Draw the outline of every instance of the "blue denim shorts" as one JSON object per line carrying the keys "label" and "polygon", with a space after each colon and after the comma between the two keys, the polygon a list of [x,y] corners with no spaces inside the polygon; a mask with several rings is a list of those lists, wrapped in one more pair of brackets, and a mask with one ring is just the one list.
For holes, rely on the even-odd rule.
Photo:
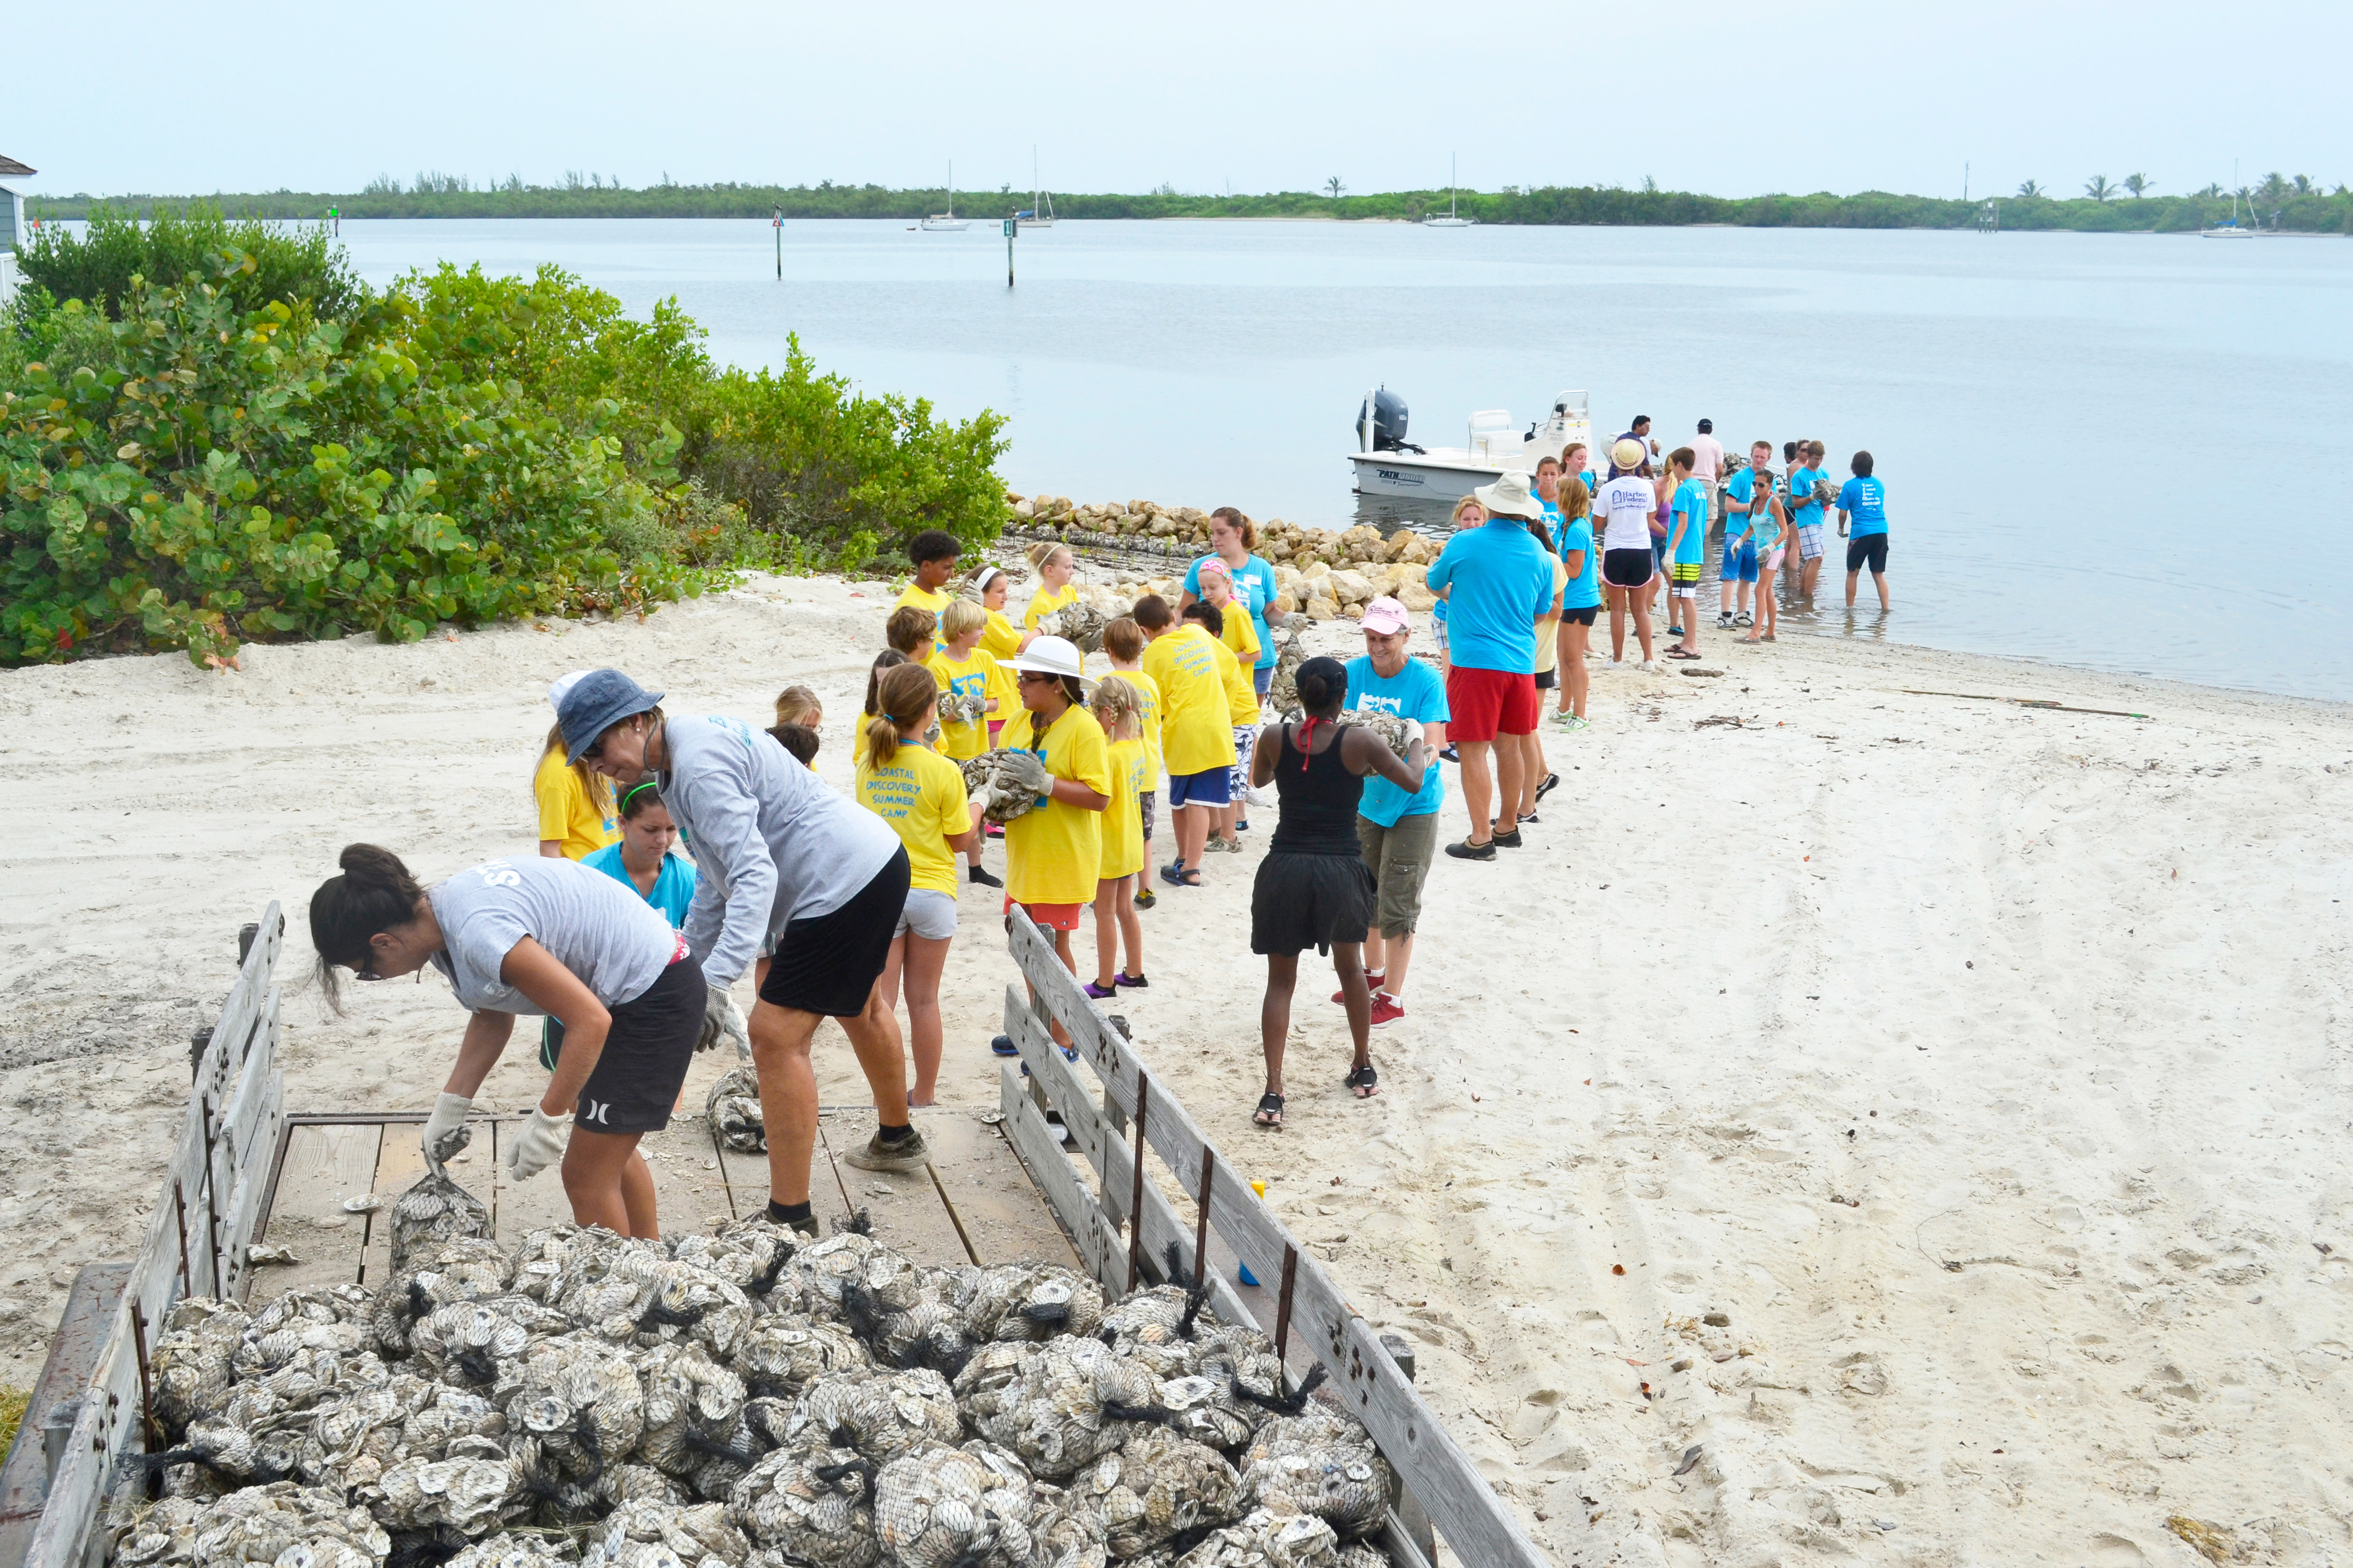
{"label": "blue denim shorts", "polygon": [[1725,549],[1719,572],[1720,581],[1726,583],[1756,583],[1760,575],[1754,540],[1743,537],[1737,546],[1727,543]]}

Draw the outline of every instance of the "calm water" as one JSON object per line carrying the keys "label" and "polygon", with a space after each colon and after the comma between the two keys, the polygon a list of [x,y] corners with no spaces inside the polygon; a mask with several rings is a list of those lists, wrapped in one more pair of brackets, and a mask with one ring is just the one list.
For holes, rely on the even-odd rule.
{"label": "calm water", "polygon": [[866,390],[919,394],[953,416],[992,407],[1008,416],[1012,447],[1000,469],[1015,490],[1219,506],[1322,525],[1357,520],[1345,453],[1361,393],[1381,382],[1407,397],[1419,441],[1458,445],[1470,410],[1507,406],[1525,425],[1561,389],[1585,389],[1605,435],[1643,411],[1674,441],[1708,416],[1726,446],[1819,437],[1841,475],[1854,447],[1872,449],[1889,495],[1894,616],[1822,612],[1792,626],[2309,696],[2353,700],[2353,552],[2335,545],[2342,476],[2353,468],[2353,242],[2288,238],[2227,245],[2185,237],[1721,229],[1469,228],[1298,223],[1067,223],[1018,241],[1018,287],[1005,287],[1005,242],[992,223],[961,235],[911,233],[901,223],[788,223],[781,284],[765,222],[346,222],[343,238],[371,281],[444,258],[514,271],[554,261],[642,310],[671,293],[709,330],[713,353],[747,366],[780,362],[786,335]]}

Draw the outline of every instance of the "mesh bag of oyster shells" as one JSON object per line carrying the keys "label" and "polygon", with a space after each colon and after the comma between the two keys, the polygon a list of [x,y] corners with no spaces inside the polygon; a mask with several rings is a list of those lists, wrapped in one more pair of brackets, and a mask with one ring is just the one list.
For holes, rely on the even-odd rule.
{"label": "mesh bag of oyster shells", "polygon": [[1042,636],[1060,637],[1070,641],[1083,653],[1101,651],[1103,633],[1108,620],[1100,609],[1082,600],[1075,600],[1039,618],[1036,630]]}
{"label": "mesh bag of oyster shells", "polygon": [[1331,1527],[1314,1516],[1261,1509],[1252,1511],[1239,1521],[1215,1530],[1209,1538],[1177,1558],[1176,1568],[1343,1568],[1339,1543]]}
{"label": "mesh bag of oyster shells", "polygon": [[411,1325],[443,1306],[502,1296],[514,1285],[515,1263],[512,1255],[487,1237],[459,1237],[413,1245],[403,1263],[395,1267],[388,1288],[374,1300],[371,1315],[373,1331],[383,1352],[397,1356],[408,1351]]}
{"label": "mesh bag of oyster shells", "polygon": [[748,1067],[738,1067],[723,1075],[712,1086],[706,1100],[706,1115],[712,1131],[725,1149],[741,1152],[764,1152],[766,1148],[764,1121],[759,1098],[756,1072]]}
{"label": "mesh bag of oyster shells", "polygon": [[797,1403],[794,1420],[786,1434],[790,1444],[823,1440],[852,1448],[861,1458],[879,1466],[927,1441],[954,1445],[963,1435],[958,1407],[948,1384],[928,1368],[867,1375],[852,1373],[827,1373],[812,1381]]}
{"label": "mesh bag of oyster shells", "polygon": [[797,1289],[786,1284],[786,1270],[801,1240],[796,1232],[757,1215],[728,1223],[707,1234],[694,1233],[677,1238],[672,1250],[676,1261],[701,1268],[726,1280],[770,1312],[804,1310]]}
{"label": "mesh bag of oyster shells", "polygon": [[478,1440],[483,1451],[437,1460],[415,1455],[394,1462],[375,1482],[355,1489],[354,1498],[388,1529],[406,1531],[445,1525],[466,1534],[478,1534],[530,1507],[530,1500],[522,1495],[522,1480],[498,1443]]}
{"label": "mesh bag of oyster shells", "polygon": [[1395,714],[1344,710],[1336,721],[1341,724],[1365,727],[1373,730],[1400,760],[1407,756],[1411,739],[1419,731]]}
{"label": "mesh bag of oyster shells", "polygon": [[1246,1506],[1282,1506],[1324,1519],[1341,1536],[1357,1539],[1377,1527],[1396,1490],[1395,1477],[1363,1426],[1350,1415],[1317,1405],[1299,1415],[1274,1419],[1260,1429],[1243,1458],[1240,1491]]}
{"label": "mesh bag of oyster shells", "polygon": [[872,1465],[849,1447],[819,1445],[782,1448],[767,1455],[736,1486],[727,1503],[728,1519],[760,1548],[787,1563],[826,1568],[870,1568],[881,1561],[881,1551],[875,1531],[871,1498]]}
{"label": "mesh bag of oyster shells", "polygon": [[828,1322],[777,1314],[754,1320],[737,1347],[733,1364],[752,1395],[797,1400],[809,1383],[828,1372],[863,1373],[871,1369],[872,1362],[869,1350],[845,1329]]}
{"label": "mesh bag of oyster shells", "polygon": [[1091,1339],[1102,1325],[1105,1301],[1101,1286],[1091,1278],[1071,1268],[1049,1265],[1019,1263],[981,1270],[963,1308],[970,1337],[977,1341],[1042,1342],[1064,1333]]}
{"label": "mesh bag of oyster shells", "polygon": [[238,1306],[209,1298],[185,1298],[174,1305],[164,1318],[163,1330],[149,1355],[153,1409],[169,1436],[179,1436],[195,1417],[216,1413],[227,1405],[232,1379],[231,1362],[251,1317]]}
{"label": "mesh bag of oyster shells", "polygon": [[1007,773],[1008,752],[999,748],[963,761],[959,765],[969,799],[974,808],[987,821],[1002,825],[1027,814],[1036,805],[1036,795],[1015,783]]}
{"label": "mesh bag of oyster shells", "polygon": [[169,1563],[188,1563],[193,1568],[239,1568],[248,1563],[300,1565],[303,1568],[379,1568],[390,1552],[390,1534],[364,1508],[349,1505],[339,1491],[280,1482],[247,1488],[204,1504],[175,1499],[158,1505],[117,1545],[117,1561],[144,1568]]}
{"label": "mesh bag of oyster shells", "polygon": [[1155,1405],[1159,1381],[1149,1371],[1098,1341],[1063,1338],[1037,1346],[1002,1347],[1018,1352],[1008,1376],[999,1357],[977,1354],[958,1379],[964,1411],[980,1435],[1014,1452],[1037,1476],[1060,1480],[1124,1443],[1140,1426],[1123,1411],[1149,1412]]}
{"label": "mesh bag of oyster shells", "polygon": [[1072,1508],[1087,1510],[1099,1521],[1113,1557],[1132,1558],[1176,1536],[1226,1522],[1237,1517],[1238,1478],[1234,1468],[1215,1450],[1157,1426],[1145,1426],[1117,1449],[1100,1458],[1068,1483],[1065,1493]]}
{"label": "mesh bag of oyster shells", "polygon": [[1017,1458],[977,1440],[959,1447],[927,1443],[883,1466],[877,1479],[874,1510],[881,1544],[896,1568],[1026,1568],[1036,1560],[1037,1545],[1032,1531],[1037,1501],[1030,1476]]}
{"label": "mesh bag of oyster shells", "polygon": [[1303,711],[1296,686],[1296,672],[1306,658],[1301,617],[1285,621],[1289,630],[1279,648],[1267,698],[1268,710],[1287,720],[1298,718]]}

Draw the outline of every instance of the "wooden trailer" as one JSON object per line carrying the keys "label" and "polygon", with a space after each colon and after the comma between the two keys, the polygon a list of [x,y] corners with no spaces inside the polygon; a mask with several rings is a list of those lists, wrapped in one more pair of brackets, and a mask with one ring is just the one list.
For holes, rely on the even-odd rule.
{"label": "wooden trailer", "polygon": [[[1006,1063],[997,1109],[920,1111],[934,1160],[921,1174],[855,1172],[835,1157],[844,1133],[871,1112],[849,1107],[821,1112],[816,1202],[821,1219],[867,1210],[877,1238],[926,1263],[1076,1262],[1113,1294],[1162,1280],[1170,1246],[1187,1269],[1209,1271],[1215,1311],[1269,1331],[1296,1376],[1323,1364],[1329,1395],[1365,1423],[1405,1488],[1380,1541],[1398,1568],[1431,1568],[1442,1559],[1482,1568],[1538,1568],[1546,1562],[1412,1386],[1409,1345],[1369,1330],[1315,1258],[1304,1251],[1142,1061],[1128,1040],[1056,959],[1050,940],[1017,910],[1009,942],[1028,987],[1008,987],[1005,1024],[1029,1072]],[[179,1297],[383,1280],[389,1271],[388,1244],[369,1195],[386,1204],[423,1171],[417,1112],[287,1114],[275,1065],[283,919],[275,902],[240,937],[240,969],[216,1026],[195,1037],[194,1089],[154,1214],[134,1260],[86,1268],[0,1480],[0,1568],[100,1568],[103,1544],[93,1527],[111,1489],[136,1481],[125,1458],[147,1447],[146,1342]],[[669,1130],[643,1142],[667,1225],[693,1229],[755,1212],[766,1202],[765,1157],[725,1151],[692,1101]],[[500,1156],[517,1119],[484,1115],[449,1173],[487,1199],[500,1239],[570,1218],[559,1182],[511,1183]],[[1079,1055],[1073,1063],[1052,1046],[1048,1021],[1062,1025]],[[293,1262],[256,1264],[255,1247],[290,1250]]]}

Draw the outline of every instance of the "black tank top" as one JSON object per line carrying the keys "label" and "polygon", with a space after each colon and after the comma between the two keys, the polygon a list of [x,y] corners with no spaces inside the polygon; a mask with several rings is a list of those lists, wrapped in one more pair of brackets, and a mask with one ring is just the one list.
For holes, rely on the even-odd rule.
{"label": "black tank top", "polygon": [[1362,852],[1355,826],[1364,779],[1349,770],[1342,759],[1342,736],[1337,726],[1319,720],[1314,729],[1330,732],[1331,743],[1320,752],[1301,753],[1295,737],[1301,731],[1286,723],[1280,733],[1281,757],[1273,774],[1279,803],[1279,817],[1270,847],[1271,852],[1359,856]]}

